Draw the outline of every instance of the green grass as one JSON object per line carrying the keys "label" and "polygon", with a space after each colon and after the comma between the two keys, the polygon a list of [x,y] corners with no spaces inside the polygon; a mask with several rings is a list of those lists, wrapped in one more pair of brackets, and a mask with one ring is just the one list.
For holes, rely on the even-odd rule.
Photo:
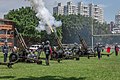
{"label": "green grass", "polygon": [[[120,80],[120,54],[119,56],[115,56],[113,53],[110,57],[104,56],[103,55],[101,60],[96,59],[98,58],[96,57],[92,57],[89,59],[86,58],[88,57],[81,57],[80,61],[72,60],[64,60],[60,63],[57,63],[57,61],[50,61],[50,66],[46,66],[45,63],[44,59],[42,65],[38,65],[34,63],[29,64],[27,63],[18,63],[12,66],[14,67],[10,69],[3,65],[0,65],[0,80]],[[1,58],[0,60],[2,60],[1,54],[0,58]]]}

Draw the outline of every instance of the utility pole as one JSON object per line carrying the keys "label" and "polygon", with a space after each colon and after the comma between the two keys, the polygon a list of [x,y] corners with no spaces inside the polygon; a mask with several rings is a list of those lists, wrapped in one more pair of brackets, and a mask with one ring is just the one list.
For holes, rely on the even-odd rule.
{"label": "utility pole", "polygon": [[5,42],[8,42],[8,30],[6,30],[5,35],[6,33],[6,38]]}
{"label": "utility pole", "polygon": [[92,33],[92,51],[94,46],[93,43],[94,45],[94,41],[93,30],[93,18],[92,20],[91,27],[92,31],[91,29]]}

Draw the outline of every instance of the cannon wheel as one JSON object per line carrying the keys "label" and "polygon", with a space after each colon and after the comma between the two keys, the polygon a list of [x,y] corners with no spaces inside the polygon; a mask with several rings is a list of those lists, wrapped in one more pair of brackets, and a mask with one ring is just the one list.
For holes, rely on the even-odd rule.
{"label": "cannon wheel", "polygon": [[17,62],[19,57],[17,53],[11,53],[9,57],[9,61],[12,62]]}

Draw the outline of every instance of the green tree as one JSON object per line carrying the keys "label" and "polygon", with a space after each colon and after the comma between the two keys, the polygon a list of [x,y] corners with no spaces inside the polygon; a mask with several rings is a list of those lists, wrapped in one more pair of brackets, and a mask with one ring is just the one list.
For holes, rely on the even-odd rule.
{"label": "green tree", "polygon": [[62,35],[63,39],[62,38],[64,44],[65,43],[72,43],[76,42],[79,43],[79,39],[78,35],[80,34],[86,41],[90,46],[91,44],[91,39],[92,35],[91,32],[92,34],[91,30],[91,26],[93,23],[94,29],[94,35],[110,33],[109,30],[109,29],[108,25],[104,23],[102,24],[96,21],[90,17],[86,17],[79,15],[62,15],[64,16],[59,15],[59,16],[55,14],[54,15],[57,20],[61,20],[62,22],[62,33],[61,31]]}
{"label": "green tree", "polygon": [[9,19],[14,21],[15,22],[15,26],[18,30],[20,34],[21,33],[25,40],[27,44],[34,43],[35,42],[39,42],[41,37],[41,33],[37,30],[36,31],[36,26],[38,26],[39,20],[35,15],[37,14],[29,7],[22,7],[22,8],[10,10],[8,14],[4,16],[5,19]]}
{"label": "green tree", "polygon": [[[15,22],[15,26],[18,30],[20,34],[21,33],[24,38],[25,42],[26,40],[27,45],[36,44],[38,41],[38,43],[44,41],[49,40],[53,43],[57,43],[56,42],[54,39],[54,35],[53,33],[50,35],[47,34],[46,31],[38,32],[40,31],[36,30],[36,26],[37,27],[39,23],[39,19],[36,17],[36,13],[29,7],[22,7],[22,8],[10,10],[8,14],[3,16],[5,17],[3,18],[13,20]],[[62,31],[61,33],[62,29],[61,28],[57,28],[57,33],[59,37],[60,35],[60,39],[62,39]],[[57,20],[59,20],[58,18]]]}

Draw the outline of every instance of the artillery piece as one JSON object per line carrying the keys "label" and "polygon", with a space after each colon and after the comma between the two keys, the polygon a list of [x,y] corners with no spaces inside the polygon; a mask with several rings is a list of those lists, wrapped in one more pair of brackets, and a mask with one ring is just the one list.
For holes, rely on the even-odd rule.
{"label": "artillery piece", "polygon": [[33,62],[36,62],[38,64],[42,64],[42,62],[38,59],[34,59],[26,57],[29,55],[27,54],[31,54],[30,53],[26,44],[22,36],[17,30],[15,27],[16,37],[18,39],[19,43],[19,49],[18,49],[14,51],[12,51],[14,52],[10,54],[9,59],[10,62],[15,63],[19,61],[25,62],[23,61],[28,61],[28,59],[33,60]]}
{"label": "artillery piece", "polygon": [[91,48],[88,48],[87,44],[83,38],[79,35],[78,34],[81,45],[81,49],[79,49],[78,53],[80,57],[82,57],[87,56],[89,60],[90,57],[95,57],[96,56],[94,52]]}

